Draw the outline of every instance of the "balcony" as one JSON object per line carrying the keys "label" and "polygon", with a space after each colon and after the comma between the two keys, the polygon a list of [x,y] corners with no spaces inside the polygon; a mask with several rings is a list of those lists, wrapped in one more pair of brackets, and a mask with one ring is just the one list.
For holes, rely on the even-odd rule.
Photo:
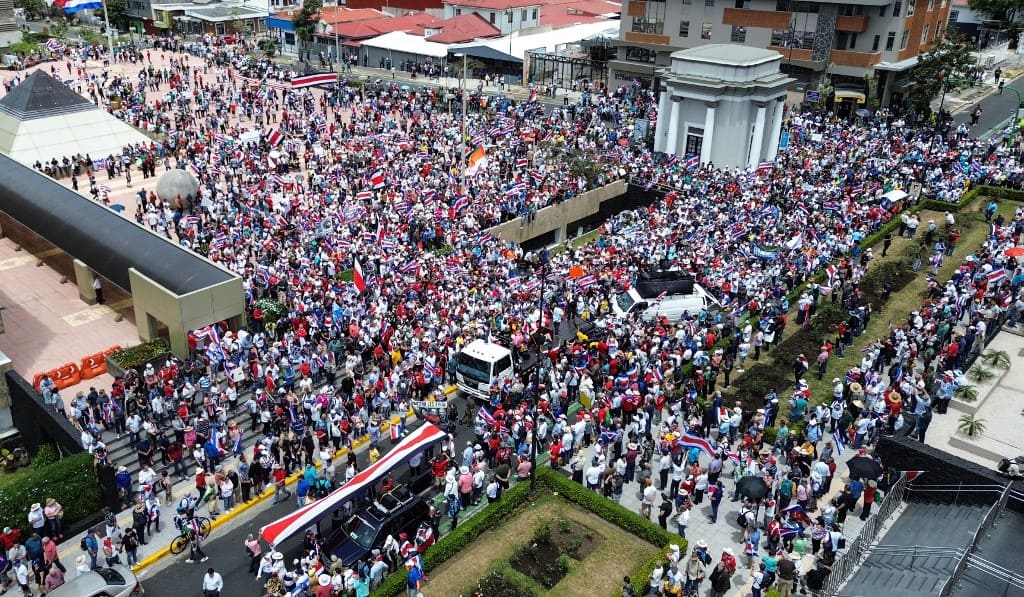
{"label": "balcony", "polygon": [[767,49],[778,51],[782,56],[784,62],[791,62],[795,61],[802,62],[812,62],[812,52],[810,49],[792,48],[773,45],[769,45]]}
{"label": "balcony", "polygon": [[837,16],[836,25],[836,30],[845,32],[864,33],[868,28],[868,17],[862,16]]}
{"label": "balcony", "polygon": [[731,8],[725,8],[723,12],[722,23],[726,25],[775,29],[787,29],[790,25],[791,13],[775,11]]}
{"label": "balcony", "polygon": [[844,50],[837,50],[833,49],[831,53],[831,61],[838,65],[862,68],[869,68],[881,61],[881,52],[863,52]]}

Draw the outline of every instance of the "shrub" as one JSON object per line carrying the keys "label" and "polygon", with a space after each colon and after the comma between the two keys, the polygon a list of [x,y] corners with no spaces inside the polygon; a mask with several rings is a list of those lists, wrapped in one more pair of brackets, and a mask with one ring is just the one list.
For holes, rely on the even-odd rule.
{"label": "shrub", "polygon": [[773,388],[780,396],[785,395],[785,391],[791,384],[788,368],[781,361],[776,361],[776,365],[770,366],[764,363],[758,363],[746,370],[744,374],[738,377],[732,384],[733,396],[740,401],[745,411],[752,411],[763,406],[765,397]]}
{"label": "shrub", "polygon": [[138,368],[143,366],[150,361],[167,355],[170,351],[170,345],[164,338],[158,338],[133,346],[120,349],[109,356],[117,365],[126,370]]}
{"label": "shrub", "polygon": [[32,504],[37,502],[44,503],[46,498],[53,497],[63,505],[65,515],[63,521],[67,525],[94,515],[102,506],[102,496],[100,486],[94,472],[92,456],[87,453],[80,453],[42,467],[38,467],[27,474],[11,480],[0,487],[0,518],[8,525],[22,529],[24,536],[30,531],[26,516]]}
{"label": "shrub", "polygon": [[53,464],[60,460],[60,454],[55,445],[51,444],[41,444],[33,460],[33,468],[40,469]]}
{"label": "shrub", "polygon": [[263,315],[263,321],[266,323],[273,323],[287,316],[287,310],[284,305],[272,298],[263,298],[256,301],[253,305],[254,309],[259,309]]}

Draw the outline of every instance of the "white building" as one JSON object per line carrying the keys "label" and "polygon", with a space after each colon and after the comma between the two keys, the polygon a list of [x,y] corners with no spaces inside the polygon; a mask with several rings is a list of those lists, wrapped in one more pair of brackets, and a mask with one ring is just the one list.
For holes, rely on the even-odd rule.
{"label": "white building", "polygon": [[675,52],[671,56],[671,66],[658,71],[662,83],[654,150],[683,157],[698,156],[701,163],[713,162],[717,166],[756,166],[761,162],[774,160],[778,149],[786,91],[796,81],[778,72],[782,55],[775,51],[734,44],[713,44]]}
{"label": "white building", "polygon": [[500,29],[502,35],[508,35],[514,31],[533,28],[540,25],[540,10],[543,3],[535,0],[444,0],[444,18],[448,19],[457,16],[469,14],[477,14],[492,25]]}

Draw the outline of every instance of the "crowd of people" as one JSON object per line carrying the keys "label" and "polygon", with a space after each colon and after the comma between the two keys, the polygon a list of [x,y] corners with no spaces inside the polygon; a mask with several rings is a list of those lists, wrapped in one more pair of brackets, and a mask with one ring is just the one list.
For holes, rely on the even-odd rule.
{"label": "crowd of people", "polygon": [[[535,330],[555,344],[528,378],[491,388],[491,404],[475,417],[476,442],[434,468],[454,519],[468,501],[497,500],[513,476],[529,475],[530,434],[536,433],[553,466],[566,466],[577,480],[615,500],[626,483],[641,483],[646,514],[657,518],[682,532],[692,506],[723,500],[722,465],[733,459],[736,479],[761,476],[772,492],[773,514],[746,527],[769,542],[764,569],[788,581],[788,557],[774,559],[778,547],[826,533],[851,507],[815,517],[811,500],[827,493],[832,452],[823,429],[831,421],[858,450],[870,442],[872,412],[893,430],[927,429],[920,397],[930,392],[948,403],[946,371],[961,368],[1007,310],[1015,324],[1021,310],[1018,264],[1000,253],[1020,235],[1020,214],[1010,222],[994,220],[993,239],[946,284],[932,283],[929,303],[865,355],[865,362],[838,383],[833,405],[813,409],[798,376],[790,412],[810,423],[798,436],[778,420],[780,396],[767,396],[762,410],[747,413],[724,404],[717,387],[782,339],[791,307],[786,294],[840,257],[851,265],[801,298],[797,326],[807,322],[819,297],[860,279],[873,255],[858,244],[920,195],[955,202],[972,182],[1018,185],[1023,173],[1013,147],[956,132],[945,139],[886,110],[860,124],[791,109],[784,120],[790,144],[769,167],[737,169],[654,155],[643,144],[629,143],[636,118],[656,119],[656,95],[639,85],[583,95],[567,107],[467,91],[465,116],[459,89],[410,89],[389,81],[292,90],[287,82],[297,74],[234,48],[167,41],[118,59],[145,64],[137,77],[87,69],[84,56],[69,49],[64,66],[71,86],[126,121],[165,137],[109,156],[61,156],[37,167],[77,184],[83,174],[94,197],[104,198],[103,181],[139,171],[135,219],[242,275],[252,325],[234,331],[216,325],[190,333],[191,358],[121,378],[111,387],[77,395],[67,410],[82,429],[83,445],[106,463],[103,433],[129,434],[143,470],[138,480],[118,478],[123,504],[152,514],[154,497],[196,465],[196,490],[214,514],[275,485],[275,501],[293,497],[279,480],[305,469],[308,497],[322,480],[335,484],[328,452],[367,434],[376,445],[381,420],[432,393],[441,398],[459,348],[476,338],[507,334],[518,347]],[[595,243],[564,249],[536,268],[523,248],[494,238],[486,228],[518,217],[524,225],[537,210],[622,177],[658,193],[651,205],[611,218]],[[610,301],[642,270],[686,269],[725,306],[721,311],[688,314],[680,321],[630,321],[603,336],[556,343],[562,324],[608,313]],[[148,179],[174,167],[191,171],[200,183],[197,195],[158,199]],[[959,234],[954,224],[930,230],[928,254],[944,254]],[[680,553],[658,584],[685,587],[691,565]],[[566,415],[581,386],[593,382],[595,404],[570,422]],[[714,442],[705,463],[679,440],[691,435]],[[246,424],[263,437],[250,457],[241,447]],[[341,273],[355,267],[359,283],[341,282]],[[897,188],[912,192],[904,202],[885,196]],[[952,324],[969,317],[971,326],[960,337]],[[780,431],[772,443],[761,432],[774,422]],[[899,397],[914,402],[912,424]],[[156,457],[171,470],[152,474]],[[222,467],[228,457],[238,457],[233,471]],[[834,555],[839,538],[822,549]],[[580,448],[601,445],[595,456]],[[576,266],[587,275],[566,276]]]}

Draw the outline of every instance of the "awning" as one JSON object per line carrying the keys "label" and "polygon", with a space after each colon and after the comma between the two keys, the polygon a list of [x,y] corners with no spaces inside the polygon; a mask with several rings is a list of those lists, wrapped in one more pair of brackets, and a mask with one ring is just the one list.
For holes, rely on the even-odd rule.
{"label": "awning", "polygon": [[900,189],[894,189],[882,195],[885,198],[895,202],[905,198],[908,196],[908,193]]}
{"label": "awning", "polygon": [[865,94],[859,91],[849,90],[840,90],[835,91],[835,101],[849,100],[853,100],[858,104],[863,104],[866,102],[866,98]]}
{"label": "awning", "polygon": [[891,62],[883,61],[875,64],[874,68],[877,70],[900,72],[908,70],[913,67],[918,63],[918,56],[913,56],[913,57],[903,60],[895,62]]}
{"label": "awning", "polygon": [[301,508],[261,528],[260,533],[262,538],[273,546],[303,531],[320,520],[331,515],[335,510],[356,497],[362,492],[398,466],[407,462],[410,457],[446,439],[446,433],[435,425],[426,424],[411,433],[396,446],[384,455],[380,459],[324,498]]}
{"label": "awning", "polygon": [[449,54],[459,53],[463,53],[469,56],[482,59],[517,63],[519,64],[523,63],[523,59],[509,54],[506,52],[497,50],[486,45],[479,45],[477,46],[461,47],[456,49],[452,49]]}

